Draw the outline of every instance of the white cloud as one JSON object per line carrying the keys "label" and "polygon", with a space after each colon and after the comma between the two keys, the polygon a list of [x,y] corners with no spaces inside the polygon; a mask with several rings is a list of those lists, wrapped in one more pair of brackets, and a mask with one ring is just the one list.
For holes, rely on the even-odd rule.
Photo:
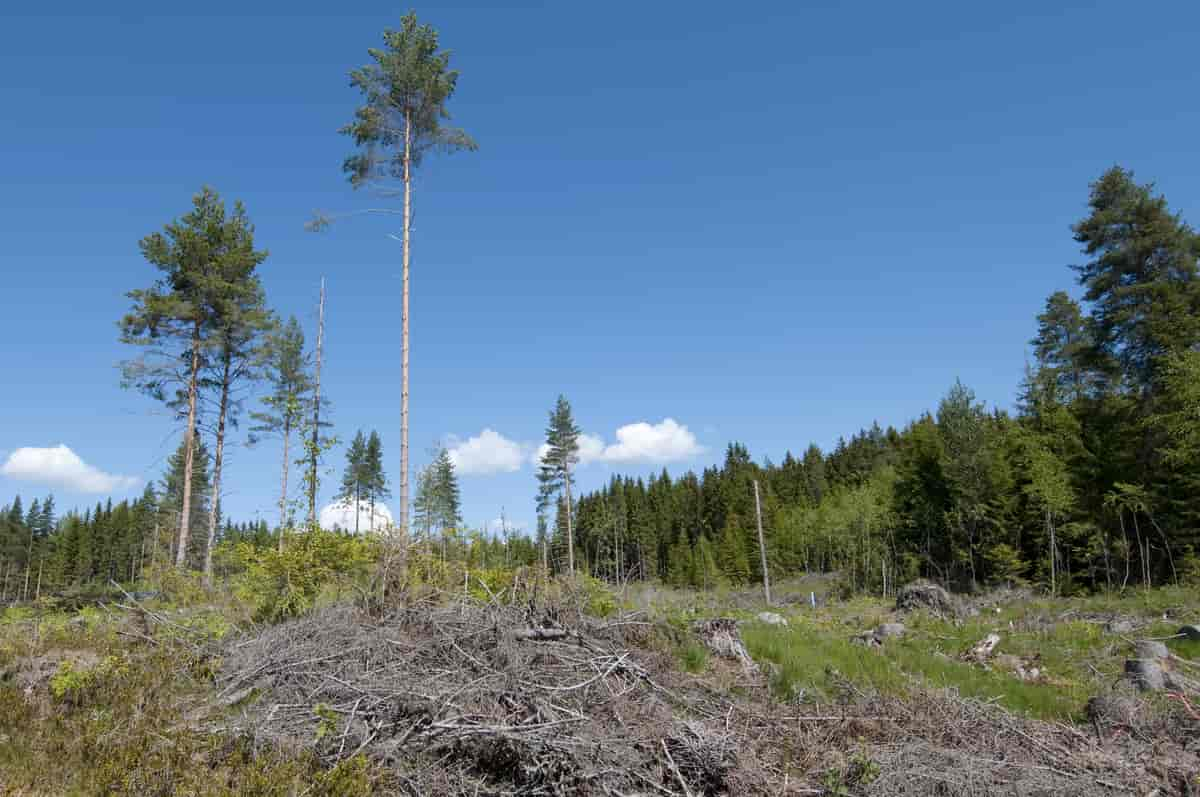
{"label": "white cloud", "polygon": [[615,463],[641,462],[658,464],[683,460],[701,454],[704,450],[691,431],[671,418],[666,418],[658,424],[639,422],[619,427],[616,432],[617,443],[605,447],[602,457],[603,461]]}
{"label": "white cloud", "polygon": [[578,439],[579,447],[579,459],[581,464],[587,464],[594,461],[600,461],[604,460],[605,454],[605,445],[604,441],[600,436],[587,434],[581,434]]}
{"label": "white cloud", "polygon": [[471,437],[464,441],[451,437],[448,452],[458,474],[486,474],[504,472],[511,472],[519,470],[525,457],[525,449],[518,443],[509,439],[489,428],[484,428],[479,435]]}
{"label": "white cloud", "polygon": [[21,447],[12,452],[0,467],[0,474],[10,478],[87,493],[106,493],[127,490],[137,486],[141,482],[138,478],[107,473],[85,462],[65,444],[49,448]]}
{"label": "white cloud", "polygon": [[[594,462],[623,464],[628,463],[663,464],[687,459],[705,452],[691,431],[671,418],[667,418],[659,423],[636,422],[616,429],[616,443],[606,444],[601,436],[586,434],[579,435],[579,463],[584,465]],[[535,466],[539,465],[549,446],[543,443],[535,452],[532,459]]]}
{"label": "white cloud", "polygon": [[[319,522],[322,528],[330,530],[339,529],[346,531],[355,531],[356,524],[354,502],[349,500],[332,503],[322,508],[319,514]],[[359,501],[357,524],[360,532],[385,530],[393,526],[393,518],[387,507],[381,503],[376,503],[374,510],[374,520],[372,524],[372,511],[369,501]]]}

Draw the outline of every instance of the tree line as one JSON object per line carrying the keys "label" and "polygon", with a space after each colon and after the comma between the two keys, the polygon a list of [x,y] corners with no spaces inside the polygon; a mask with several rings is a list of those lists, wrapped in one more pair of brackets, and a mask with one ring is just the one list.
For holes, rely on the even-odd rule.
{"label": "tree line", "polygon": [[1087,260],[1073,268],[1082,298],[1055,291],[1037,318],[1032,355],[1014,412],[987,408],[960,382],[952,386],[935,409],[899,430],[872,425],[825,452],[810,444],[799,458],[788,452],[779,464],[753,461],[744,445],[730,444],[722,464],[672,479],[666,471],[645,480],[617,476],[570,507],[563,489],[554,534],[559,550],[571,540],[572,555],[594,573],[612,579],[644,577],[700,586],[760,579],[752,482],[760,484],[769,568],[774,572],[841,571],[854,586],[885,591],[920,575],[962,589],[989,583],[1034,582],[1053,592],[1173,583],[1200,577],[1200,281],[1200,237],[1150,184],[1139,184],[1130,171],[1114,166],[1089,187],[1088,214],[1071,228]]}

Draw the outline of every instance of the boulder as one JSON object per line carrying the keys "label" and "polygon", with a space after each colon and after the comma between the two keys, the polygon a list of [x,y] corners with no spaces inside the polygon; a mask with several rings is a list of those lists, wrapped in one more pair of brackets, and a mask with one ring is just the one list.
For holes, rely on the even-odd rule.
{"label": "boulder", "polygon": [[1114,618],[1105,623],[1105,630],[1109,633],[1120,635],[1132,633],[1134,629],[1134,624],[1131,619],[1123,618]]}
{"label": "boulder", "polygon": [[765,611],[759,613],[756,618],[760,622],[771,625],[782,626],[788,626],[788,620],[777,613]]}
{"label": "boulder", "polygon": [[875,629],[863,632],[852,637],[851,641],[872,647],[882,645],[887,639],[902,636],[905,631],[905,626],[900,623],[884,623]]}
{"label": "boulder", "polygon": [[1158,659],[1127,659],[1125,663],[1125,675],[1131,681],[1142,691],[1161,691],[1165,685],[1165,677],[1162,665]]}
{"label": "boulder", "polygon": [[903,635],[906,629],[902,623],[884,623],[877,628],[874,633],[877,639],[881,641],[893,637],[899,637]]}
{"label": "boulder", "polygon": [[909,611],[917,609],[925,609],[940,615],[955,615],[958,611],[957,604],[945,589],[931,582],[925,581],[917,581],[904,586],[897,592],[896,605],[897,610],[904,611]]}

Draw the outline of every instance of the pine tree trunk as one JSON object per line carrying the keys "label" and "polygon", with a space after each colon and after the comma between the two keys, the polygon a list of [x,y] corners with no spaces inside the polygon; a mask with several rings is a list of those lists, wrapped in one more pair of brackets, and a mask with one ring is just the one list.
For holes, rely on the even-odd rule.
{"label": "pine tree trunk", "polygon": [[289,469],[289,460],[288,462],[291,428],[290,409],[288,409],[284,420],[283,439],[283,454],[281,484],[281,492],[279,504],[280,514],[278,548],[281,554],[284,548],[284,532],[286,525],[286,509]]}
{"label": "pine tree trunk", "polygon": [[355,535],[359,535],[359,519],[360,495],[359,486],[356,481],[355,488]]}
{"label": "pine tree trunk", "polygon": [[320,296],[314,394],[314,411],[310,458],[309,511],[309,521],[310,527],[315,528],[318,524],[316,505],[318,482],[319,436],[320,428],[321,376],[323,349],[324,314],[325,302],[325,279],[322,277]]}
{"label": "pine tree trunk", "polygon": [[178,547],[175,553],[175,566],[182,569],[186,564],[190,519],[192,484],[194,461],[194,447],[197,407],[198,377],[200,365],[201,327],[200,321],[196,321],[193,329],[191,365],[188,390],[188,415],[184,441],[185,445],[184,475],[182,489],[181,514],[178,538]]}
{"label": "pine tree trunk", "polygon": [[408,445],[409,417],[409,297],[411,214],[411,153],[412,139],[411,135],[412,119],[406,112],[403,164],[404,201],[403,208],[402,261],[402,352],[401,375],[401,463],[399,501],[399,551],[401,572],[405,569],[409,516],[409,451]]}
{"label": "pine tree trunk", "polygon": [[212,499],[210,503],[208,523],[208,537],[204,565],[204,580],[207,585],[212,586],[212,560],[217,528],[218,518],[226,421],[231,378],[231,357],[226,351],[224,360],[214,463],[212,489]]}
{"label": "pine tree trunk", "polygon": [[37,585],[35,591],[35,601],[40,600],[40,588],[42,580],[42,575],[44,564],[44,557],[39,558],[39,569],[37,579]]}

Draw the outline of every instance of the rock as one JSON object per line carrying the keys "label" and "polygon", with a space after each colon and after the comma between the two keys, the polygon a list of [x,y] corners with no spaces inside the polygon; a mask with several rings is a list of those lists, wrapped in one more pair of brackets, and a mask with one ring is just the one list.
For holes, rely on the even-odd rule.
{"label": "rock", "polygon": [[765,611],[759,613],[756,619],[760,622],[771,625],[782,626],[788,626],[788,620],[777,613]]}
{"label": "rock", "polygon": [[902,623],[884,623],[875,630],[874,634],[881,642],[888,638],[895,637],[899,637],[903,635],[906,629]]}
{"label": "rock", "polygon": [[991,633],[974,645],[968,652],[963,655],[964,660],[973,661],[983,664],[987,660],[1001,640],[1000,634]]}
{"label": "rock", "polygon": [[1124,618],[1115,618],[1105,623],[1105,629],[1108,633],[1117,634],[1126,634],[1131,633],[1134,629],[1134,625],[1131,620]]}
{"label": "rock", "polygon": [[1163,669],[1158,659],[1127,659],[1125,663],[1125,675],[1142,691],[1161,691],[1165,685],[1165,678]]}
{"label": "rock", "polygon": [[940,615],[956,615],[958,611],[957,604],[947,591],[938,585],[925,581],[917,581],[904,586],[898,591],[896,601],[896,609],[902,611],[909,611],[917,609],[926,609]]}
{"label": "rock", "polygon": [[881,645],[889,638],[902,636],[905,631],[905,626],[900,623],[885,623],[873,630],[865,631],[852,637],[851,641],[873,647]]}
{"label": "rock", "polygon": [[1178,630],[1177,634],[1184,637],[1189,640],[1196,641],[1200,641],[1200,625],[1185,625]]}
{"label": "rock", "polygon": [[1169,658],[1170,653],[1166,645],[1162,641],[1144,640],[1140,640],[1135,643],[1135,657],[1139,659],[1146,659],[1157,660]]}

